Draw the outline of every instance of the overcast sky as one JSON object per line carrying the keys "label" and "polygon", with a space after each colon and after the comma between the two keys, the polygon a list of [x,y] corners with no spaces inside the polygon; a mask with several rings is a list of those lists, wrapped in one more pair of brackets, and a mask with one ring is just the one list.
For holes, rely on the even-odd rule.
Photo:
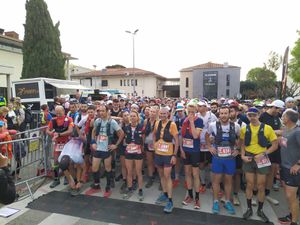
{"label": "overcast sky", "polygon": [[[108,65],[121,64],[127,67],[132,67],[132,40],[130,35],[124,31],[140,29],[135,38],[136,59],[135,63],[136,67],[154,72],[167,77],[178,77],[180,69],[208,62],[222,63],[227,62],[232,65],[241,67],[241,78],[244,80],[249,69],[262,66],[267,59],[270,51],[274,51],[283,55],[286,47],[293,48],[298,36],[296,31],[300,29],[300,0],[150,0],[111,0],[107,1],[101,0],[46,0],[50,14],[54,23],[60,20],[60,27],[62,50],[80,59],[72,63],[91,68],[97,64],[97,69],[101,69]],[[7,31],[14,30],[23,38],[26,13],[25,8],[25,0],[1,0],[0,27]]]}

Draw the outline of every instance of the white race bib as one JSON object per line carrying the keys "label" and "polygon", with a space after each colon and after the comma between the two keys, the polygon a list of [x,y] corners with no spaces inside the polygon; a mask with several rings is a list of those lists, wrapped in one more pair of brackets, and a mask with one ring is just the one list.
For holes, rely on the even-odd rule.
{"label": "white race bib", "polygon": [[183,138],[183,147],[189,148],[193,148],[194,147],[193,143],[193,139],[191,139]]}
{"label": "white race bib", "polygon": [[268,156],[266,155],[264,155],[264,156],[260,158],[260,159],[256,161],[257,167],[260,168],[271,166],[271,163]]}
{"label": "white race bib", "polygon": [[55,147],[55,152],[61,152],[63,149],[65,144],[56,144]]}
{"label": "white race bib", "polygon": [[102,142],[106,142],[108,140],[108,136],[104,135],[98,135],[98,141]]}
{"label": "white race bib", "polygon": [[217,147],[218,155],[220,157],[228,157],[232,155],[232,151],[230,147]]}
{"label": "white race bib", "polygon": [[150,151],[154,151],[154,145],[155,144],[151,143],[149,144],[148,145],[148,150]]}
{"label": "white race bib", "polygon": [[130,154],[134,154],[135,153],[140,154],[141,152],[141,146],[133,143],[129,144],[128,144],[126,148],[126,152]]}
{"label": "white race bib", "polygon": [[203,152],[209,152],[209,149],[208,149],[206,144],[205,143],[201,143],[200,146],[200,151]]}
{"label": "white race bib", "polygon": [[169,145],[167,144],[162,143],[158,143],[157,148],[158,151],[160,152],[164,152],[164,153],[168,152],[169,148]]}

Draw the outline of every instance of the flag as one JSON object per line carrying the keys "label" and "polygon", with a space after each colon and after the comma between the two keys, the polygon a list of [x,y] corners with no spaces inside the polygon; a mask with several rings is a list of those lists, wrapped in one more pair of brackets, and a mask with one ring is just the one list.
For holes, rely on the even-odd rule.
{"label": "flag", "polygon": [[281,87],[281,99],[283,99],[285,97],[286,93],[287,80],[288,72],[288,60],[289,46],[288,46],[285,51],[285,52],[283,60],[282,74]]}

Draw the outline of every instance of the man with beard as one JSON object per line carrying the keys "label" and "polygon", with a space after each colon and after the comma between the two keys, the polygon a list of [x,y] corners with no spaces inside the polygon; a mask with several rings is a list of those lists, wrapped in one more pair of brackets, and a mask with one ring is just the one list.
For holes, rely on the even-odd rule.
{"label": "man with beard", "polygon": [[[262,113],[259,119],[261,123],[267,124],[268,125],[272,127],[275,132],[275,133],[281,129],[281,122],[279,116],[284,108],[285,105],[283,101],[279,100],[274,100],[269,106],[268,104],[269,107],[266,112]],[[269,202],[275,205],[279,205],[279,201],[275,199],[270,196],[270,191],[272,187],[272,184],[275,190],[278,191],[280,186],[279,181],[276,183],[273,185],[273,181],[276,174],[279,169],[280,162],[281,160],[280,153],[280,149],[279,147],[276,151],[269,155],[270,160],[272,164],[270,172],[267,176],[266,191],[265,189],[266,198]],[[269,146],[271,145],[270,143]]]}
{"label": "man with beard", "polygon": [[211,102],[210,106],[211,112],[215,114],[217,118],[218,117],[219,117],[218,107],[218,103],[214,101],[215,102]]}
{"label": "man with beard", "polygon": [[[214,122],[209,125],[208,131],[206,135],[206,139],[209,150],[213,156],[212,160],[213,186],[213,205],[212,212],[218,214],[220,211],[218,196],[220,189],[220,184],[224,175],[225,204],[224,206],[229,214],[235,214],[235,210],[230,200],[231,195],[232,191],[232,178],[235,173],[236,167],[236,161],[235,157],[237,156],[239,152],[235,147],[237,144],[237,140],[240,134],[240,129],[239,125],[234,123],[229,120],[230,113],[230,109],[226,106],[222,106],[219,111],[220,115],[219,121]],[[214,136],[214,145],[211,144],[211,140],[210,136]]]}

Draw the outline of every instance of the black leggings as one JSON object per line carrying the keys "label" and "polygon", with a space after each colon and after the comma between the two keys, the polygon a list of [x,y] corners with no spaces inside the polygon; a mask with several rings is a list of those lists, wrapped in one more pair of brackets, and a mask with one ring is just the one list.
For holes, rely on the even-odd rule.
{"label": "black leggings", "polygon": [[5,204],[11,204],[16,198],[16,190],[15,185],[12,178],[9,174],[9,170],[6,168],[0,168],[0,203]]}

